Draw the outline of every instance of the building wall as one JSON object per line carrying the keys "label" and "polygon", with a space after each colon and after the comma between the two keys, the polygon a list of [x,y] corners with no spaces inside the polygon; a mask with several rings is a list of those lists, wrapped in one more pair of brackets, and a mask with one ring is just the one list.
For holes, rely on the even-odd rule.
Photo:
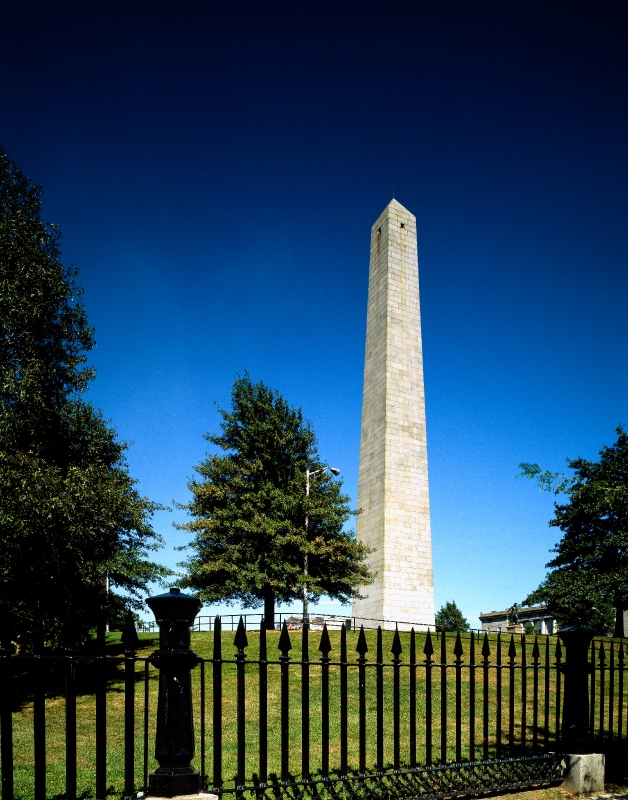
{"label": "building wall", "polygon": [[[535,626],[537,634],[547,634],[551,635],[557,632],[558,626],[552,615],[548,613],[545,606],[535,606],[537,607],[520,608],[518,612],[519,619],[521,624],[532,622]],[[492,632],[506,632],[508,622],[507,618],[508,610],[492,612],[486,614],[480,614],[479,616],[483,631]]]}
{"label": "building wall", "polygon": [[372,226],[371,241],[358,498],[357,538],[375,550],[368,559],[369,567],[378,574],[375,583],[362,589],[365,598],[354,602],[353,615],[358,618],[406,621],[417,626],[434,624],[433,584],[421,330],[419,300],[416,218],[394,199]]}
{"label": "building wall", "polygon": [[[538,606],[519,609],[519,617],[522,623],[530,621],[534,623],[538,633],[547,634],[552,634],[558,632],[558,626],[557,622],[547,611],[546,606]],[[500,631],[505,632],[507,624],[507,611],[500,611],[479,615],[483,631]],[[628,636],[628,610],[624,610],[624,632]]]}

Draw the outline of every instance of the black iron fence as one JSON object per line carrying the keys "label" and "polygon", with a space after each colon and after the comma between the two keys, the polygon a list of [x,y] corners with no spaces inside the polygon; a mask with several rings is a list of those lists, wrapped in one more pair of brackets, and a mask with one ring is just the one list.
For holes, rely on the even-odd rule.
{"label": "black iron fence", "polygon": [[[242,622],[234,633],[224,631],[217,617],[210,632],[196,632],[191,646],[199,655],[191,684],[197,752],[192,762],[200,772],[200,786],[221,795],[340,795],[365,791],[371,796],[432,797],[554,783],[561,779],[562,730],[576,728],[600,750],[628,739],[625,681],[626,640],[594,640],[588,652],[589,667],[568,654],[558,637],[441,634],[419,631],[347,630],[295,631],[246,630]],[[100,800],[112,793],[130,798],[148,790],[154,759],[160,661],[149,653],[158,643],[147,633],[140,640],[129,620],[117,651],[106,647],[104,620],[100,620],[95,651],[81,654],[68,641],[62,653],[48,653],[39,642],[33,655],[13,655],[9,648],[0,649],[1,708],[0,718],[3,799],[92,796]],[[573,724],[564,682],[581,670],[590,696],[584,699],[588,730]]]}

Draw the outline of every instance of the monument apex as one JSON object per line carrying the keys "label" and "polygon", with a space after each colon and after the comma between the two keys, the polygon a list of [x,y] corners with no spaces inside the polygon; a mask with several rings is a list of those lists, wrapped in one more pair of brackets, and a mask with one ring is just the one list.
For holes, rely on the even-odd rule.
{"label": "monument apex", "polygon": [[372,226],[371,237],[358,495],[357,539],[375,550],[368,557],[368,569],[378,574],[373,585],[361,588],[362,599],[353,601],[353,615],[359,620],[403,621],[420,628],[434,625],[433,583],[421,327],[420,320],[416,218],[394,198]]}

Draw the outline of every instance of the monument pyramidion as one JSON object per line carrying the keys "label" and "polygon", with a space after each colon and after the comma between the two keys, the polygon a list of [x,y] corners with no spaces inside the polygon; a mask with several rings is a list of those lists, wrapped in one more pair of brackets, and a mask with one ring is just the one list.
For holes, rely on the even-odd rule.
{"label": "monument pyramidion", "polygon": [[358,495],[357,539],[373,549],[367,561],[370,569],[377,575],[373,584],[359,589],[363,599],[353,601],[353,615],[358,623],[373,627],[381,621],[406,623],[398,627],[422,629],[434,625],[433,581],[421,326],[419,298],[416,218],[394,198],[372,226],[371,239]]}

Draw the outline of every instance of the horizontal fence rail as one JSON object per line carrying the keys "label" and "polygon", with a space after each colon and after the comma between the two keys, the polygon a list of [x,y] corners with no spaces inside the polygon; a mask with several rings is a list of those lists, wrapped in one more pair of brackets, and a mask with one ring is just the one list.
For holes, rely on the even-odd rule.
{"label": "horizontal fence rail", "polygon": [[[408,798],[445,796],[556,783],[562,774],[559,738],[562,710],[565,652],[557,637],[512,635],[441,634],[423,631],[350,630],[346,628],[296,631],[245,628],[244,620],[227,632],[218,616],[208,631],[195,631],[191,644],[200,659],[191,676],[197,751],[193,763],[200,772],[201,786],[220,795],[308,794],[343,796],[361,785],[372,796]],[[70,800],[87,793],[101,800],[113,792],[129,798],[147,790],[150,770],[155,769],[154,748],[159,675],[149,656],[158,641],[150,632],[138,635],[127,624],[121,645],[108,645],[102,616],[93,650],[79,653],[67,636],[63,652],[44,650],[40,621],[36,621],[34,652],[14,656],[11,648],[0,649],[0,676],[4,689],[0,701],[0,759],[4,800],[32,797],[41,800],[63,793]],[[590,729],[597,744],[624,743],[628,737],[625,640],[595,639],[590,647]]]}

